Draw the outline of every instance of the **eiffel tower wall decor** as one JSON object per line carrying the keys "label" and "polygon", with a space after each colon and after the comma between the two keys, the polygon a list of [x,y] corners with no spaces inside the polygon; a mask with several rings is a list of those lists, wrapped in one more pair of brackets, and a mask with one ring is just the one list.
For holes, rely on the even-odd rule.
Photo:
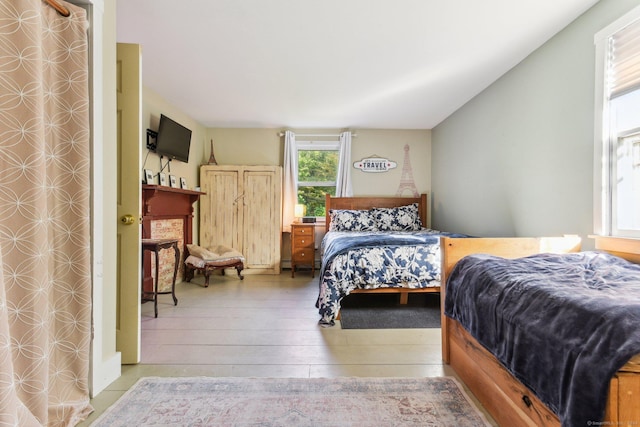
{"label": "eiffel tower wall decor", "polygon": [[400,182],[395,196],[402,196],[405,191],[414,197],[418,197],[419,193],[414,181],[412,167],[410,161],[410,156],[409,154],[410,148],[409,144],[405,144],[404,149],[405,152]]}
{"label": "eiffel tower wall decor", "polygon": [[217,165],[217,162],[214,155],[213,139],[211,139],[211,148],[210,155],[208,163],[210,165]]}

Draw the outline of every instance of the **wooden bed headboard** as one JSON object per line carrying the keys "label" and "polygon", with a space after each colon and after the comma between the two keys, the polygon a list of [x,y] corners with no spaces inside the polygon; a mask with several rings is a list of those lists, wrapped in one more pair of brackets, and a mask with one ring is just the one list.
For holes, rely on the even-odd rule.
{"label": "wooden bed headboard", "polygon": [[330,226],[330,216],[329,214],[331,209],[360,210],[367,210],[373,208],[390,208],[408,205],[414,203],[418,203],[419,214],[424,228],[427,226],[427,213],[428,209],[427,200],[427,194],[422,194],[418,197],[394,197],[382,196],[360,197],[334,197],[326,193],[325,210],[326,208],[326,222],[325,231],[328,231]]}

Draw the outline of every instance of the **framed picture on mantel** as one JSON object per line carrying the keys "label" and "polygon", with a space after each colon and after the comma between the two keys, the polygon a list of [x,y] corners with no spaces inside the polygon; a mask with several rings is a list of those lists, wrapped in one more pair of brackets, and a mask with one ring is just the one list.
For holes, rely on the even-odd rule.
{"label": "framed picture on mantel", "polygon": [[148,169],[144,169],[145,181],[146,184],[153,184],[153,173],[152,171]]}
{"label": "framed picture on mantel", "polygon": [[159,184],[163,186],[165,186],[167,185],[167,181],[166,174],[164,173],[159,173]]}

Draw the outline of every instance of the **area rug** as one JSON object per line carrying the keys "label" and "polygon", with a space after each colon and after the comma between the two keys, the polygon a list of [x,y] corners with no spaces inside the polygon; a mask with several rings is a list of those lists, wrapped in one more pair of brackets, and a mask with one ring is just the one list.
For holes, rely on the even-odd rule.
{"label": "area rug", "polygon": [[341,303],[340,317],[342,329],[378,329],[401,328],[440,328],[440,295],[436,293],[419,293],[409,295],[408,303],[404,305],[399,303],[399,294],[352,294],[343,299]]}
{"label": "area rug", "polygon": [[472,403],[457,381],[450,377],[420,378],[287,378],[146,377],[140,380],[92,424],[92,427],[139,426],[222,426],[309,427],[348,426],[361,427],[402,426],[455,426],[459,427],[490,426],[485,417]]}

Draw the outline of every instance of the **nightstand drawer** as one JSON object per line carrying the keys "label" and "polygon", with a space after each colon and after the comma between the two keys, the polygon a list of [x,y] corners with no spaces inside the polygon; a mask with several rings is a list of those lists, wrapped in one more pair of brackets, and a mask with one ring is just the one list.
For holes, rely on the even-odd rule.
{"label": "nightstand drawer", "polygon": [[294,237],[301,236],[313,236],[315,226],[311,225],[295,225],[292,229],[292,233]]}
{"label": "nightstand drawer", "polygon": [[292,258],[295,262],[299,262],[301,263],[306,261],[310,262],[314,260],[314,252],[313,248],[297,248],[293,250],[292,254]]}
{"label": "nightstand drawer", "polygon": [[306,235],[301,236],[297,235],[299,236],[294,236],[293,241],[293,246],[295,249],[302,248],[313,248],[314,246],[314,240],[312,236],[304,236]]}

